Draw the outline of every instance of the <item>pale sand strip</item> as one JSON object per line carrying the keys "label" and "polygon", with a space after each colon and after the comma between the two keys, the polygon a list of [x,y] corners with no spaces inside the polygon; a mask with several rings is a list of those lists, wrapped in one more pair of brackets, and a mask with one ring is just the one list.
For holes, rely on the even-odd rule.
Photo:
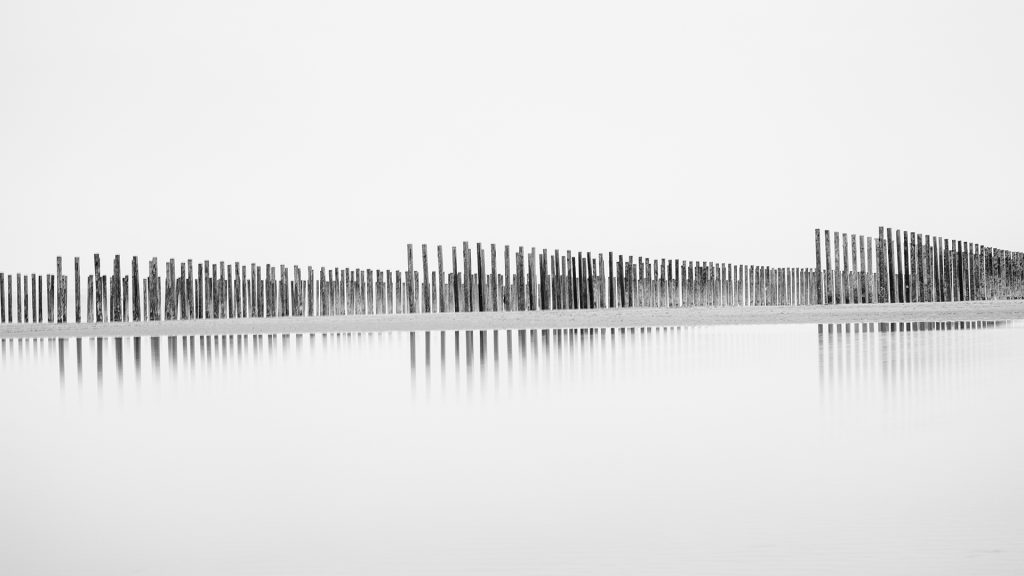
{"label": "pale sand strip", "polygon": [[756,307],[625,309],[520,312],[423,314],[302,318],[237,319],[87,324],[0,324],[0,337],[113,337],[227,334],[320,333],[389,331],[529,329],[712,325],[797,324],[880,322],[996,321],[1024,319],[1024,301],[991,301],[987,302]]}

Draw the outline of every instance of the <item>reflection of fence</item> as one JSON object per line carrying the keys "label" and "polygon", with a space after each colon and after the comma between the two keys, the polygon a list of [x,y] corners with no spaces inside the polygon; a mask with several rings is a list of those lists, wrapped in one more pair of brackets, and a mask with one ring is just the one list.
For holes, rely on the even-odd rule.
{"label": "reflection of fence", "polygon": [[819,380],[824,397],[835,405],[879,401],[889,404],[929,397],[936,392],[967,388],[986,381],[1003,381],[1001,371],[1006,369],[1005,346],[1016,342],[1014,334],[995,333],[1020,325],[1016,322],[988,321],[965,322],[919,322],[834,324],[818,325],[819,354],[818,359]]}
{"label": "reflection of fence", "polygon": [[880,227],[877,239],[825,230],[823,243],[821,230],[815,230],[816,275],[820,280],[815,288],[817,302],[825,304],[860,303],[946,302],[1021,298],[1024,294],[1024,254],[963,242],[909,232]]}
{"label": "reflection of fence", "polygon": [[[796,305],[823,303],[926,302],[1021,298],[1024,293],[1024,259],[1021,254],[972,244],[880,228],[877,239],[845,234],[816,231],[816,268],[782,268],[577,252],[504,247],[500,266],[497,245],[490,244],[489,255],[478,242],[475,251],[464,241],[461,257],[454,246],[446,268],[444,247],[437,246],[435,270],[431,270],[428,246],[423,244],[419,271],[411,243],[407,248],[407,271],[320,267],[318,277],[312,267],[265,266],[201,262],[165,262],[162,276],[157,258],[149,260],[147,277],[140,276],[138,257],[131,258],[131,270],[122,272],[120,255],[114,257],[110,276],[102,272],[100,255],[93,255],[93,271],[82,285],[79,258],[74,258],[73,287],[74,322],[83,322],[83,290],[85,322],[111,322],[440,312],[549,310],[642,307]],[[0,274],[0,323],[62,323],[69,322],[69,279],[58,256],[56,274]]]}

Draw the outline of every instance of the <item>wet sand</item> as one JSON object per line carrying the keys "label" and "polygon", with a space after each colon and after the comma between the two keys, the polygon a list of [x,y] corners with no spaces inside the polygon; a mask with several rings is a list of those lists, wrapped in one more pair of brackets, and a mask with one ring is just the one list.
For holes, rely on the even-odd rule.
{"label": "wet sand", "polygon": [[1024,301],[990,301],[986,302],[753,307],[679,308],[467,313],[440,313],[399,315],[199,320],[130,323],[10,324],[0,325],[0,337],[92,337],[232,334],[313,333],[392,331],[586,328],[604,328],[658,326],[800,324],[834,323],[990,321],[1024,319]]}

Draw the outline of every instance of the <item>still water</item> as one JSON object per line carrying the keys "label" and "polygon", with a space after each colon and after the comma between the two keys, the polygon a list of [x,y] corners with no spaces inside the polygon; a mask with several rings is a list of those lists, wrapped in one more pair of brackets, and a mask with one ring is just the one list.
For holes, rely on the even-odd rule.
{"label": "still water", "polygon": [[579,574],[1019,574],[1024,572],[1024,392],[1021,375],[1024,323],[970,323],[509,331],[0,341],[0,574]]}

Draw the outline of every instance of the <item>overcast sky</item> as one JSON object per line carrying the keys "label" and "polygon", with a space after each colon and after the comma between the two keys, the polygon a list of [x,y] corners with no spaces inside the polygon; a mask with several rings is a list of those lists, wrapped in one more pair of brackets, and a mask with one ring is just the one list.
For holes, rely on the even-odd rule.
{"label": "overcast sky", "polygon": [[405,243],[478,241],[692,259],[811,266],[815,226],[869,234],[882,224],[1024,250],[1024,111],[1024,2],[464,2],[419,2],[89,1],[6,0],[0,3],[0,270],[49,271],[55,255],[113,254],[366,267],[404,267]]}

